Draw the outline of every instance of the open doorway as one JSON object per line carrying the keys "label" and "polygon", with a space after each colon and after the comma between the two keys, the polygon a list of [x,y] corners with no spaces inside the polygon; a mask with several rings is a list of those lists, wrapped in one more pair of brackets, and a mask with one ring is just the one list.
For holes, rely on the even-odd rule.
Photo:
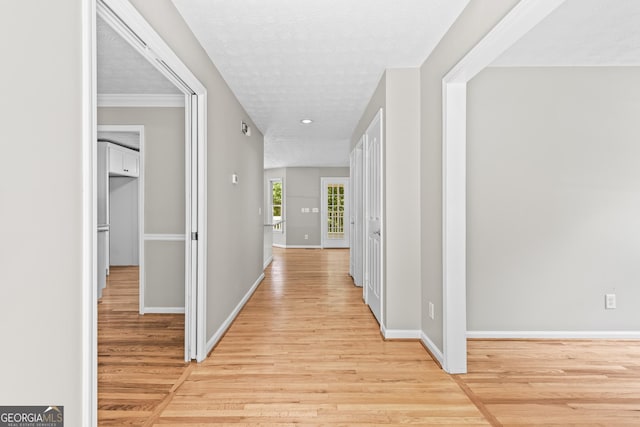
{"label": "open doorway", "polygon": [[[184,369],[184,361],[202,360],[206,357],[204,301],[206,297],[204,284],[206,280],[204,240],[199,240],[197,235],[206,233],[205,224],[206,212],[205,185],[206,89],[160,38],[129,2],[120,0],[98,0],[96,4],[97,28],[109,29],[112,41],[121,44],[117,51],[119,56],[132,51],[137,61],[165,80],[165,84],[173,88],[173,93],[158,96],[145,84],[154,79],[142,79],[143,85],[135,89],[118,93],[101,91],[100,78],[97,79],[98,94],[93,114],[100,119],[94,124],[93,135],[103,137],[107,162],[100,168],[97,138],[93,140],[93,175],[86,188],[93,188],[92,196],[94,235],[93,275],[93,304],[86,308],[94,326],[91,333],[97,340],[97,302],[102,290],[100,276],[115,262],[127,264],[114,280],[121,284],[141,280],[142,291],[132,314],[156,312],[174,312],[171,316],[180,318],[179,329],[176,322],[160,320],[159,329],[178,337],[178,351],[169,358],[177,368]],[[178,162],[171,167],[182,177],[174,184],[181,188],[180,199],[169,203],[176,208],[177,228],[161,232],[147,233],[150,217],[144,213],[151,199],[145,196],[145,160],[144,149],[145,135],[150,133],[146,124],[131,117],[127,120],[110,121],[127,126],[118,128],[97,127],[104,115],[96,107],[118,107],[131,113],[140,106],[140,93],[147,107],[170,107],[156,110],[178,110],[177,119],[181,124],[176,138],[181,156],[173,156],[164,149],[164,153]],[[101,225],[104,230],[110,230],[109,217],[98,219],[98,171],[108,180],[115,179],[112,188],[127,189],[124,194],[111,194],[112,198],[137,199],[136,207],[123,216],[136,217],[127,234],[131,245],[126,249],[132,256],[122,261],[115,261],[110,246],[100,235],[105,233],[96,226]],[[166,304],[148,301],[150,265],[158,267],[153,282],[165,280],[179,282],[178,293],[179,304]],[[105,369],[102,365],[86,380],[93,421],[97,419],[97,375]],[[150,352],[142,345],[129,346],[125,356],[133,357],[133,366]],[[98,367],[98,348],[87,348],[86,358]],[[127,146],[123,139],[128,133],[136,134],[139,147]],[[116,340],[120,333],[116,321],[110,336]],[[166,275],[162,270],[169,264],[173,265],[173,275]],[[161,199],[164,188],[161,184],[156,187],[157,199]],[[98,254],[95,250],[100,245],[106,252],[106,260]],[[97,50],[96,56],[100,56],[100,34],[96,30]],[[136,79],[126,79],[122,84],[129,85]],[[144,316],[145,321],[163,317]],[[158,163],[150,160],[147,166]],[[128,65],[133,65],[130,54]],[[139,274],[135,262],[140,264]],[[164,175],[161,169],[156,175]],[[114,169],[117,162],[119,169]]]}
{"label": "open doorway", "polygon": [[[99,99],[108,99],[102,105],[113,105],[113,99],[121,95],[120,104],[131,108],[139,104],[139,95],[158,103],[154,80],[163,80],[163,84],[172,88],[174,93],[163,93],[165,100],[169,94],[175,103],[176,96],[182,100],[183,110],[183,171],[183,193],[184,203],[176,222],[182,225],[172,233],[162,232],[162,239],[148,239],[163,242],[163,248],[157,248],[158,244],[145,242],[146,229],[140,229],[140,251],[143,255],[147,249],[155,255],[154,263],[163,264],[162,259],[180,254],[184,267],[180,275],[184,286],[182,290],[184,297],[185,327],[184,339],[185,345],[184,360],[203,359],[204,355],[198,353],[198,342],[204,347],[204,338],[199,339],[197,324],[204,330],[204,314],[202,309],[198,314],[196,296],[204,293],[198,293],[198,286],[204,283],[204,262],[197,262],[204,254],[202,243],[197,240],[198,231],[203,232],[203,211],[205,203],[199,203],[199,198],[203,198],[204,165],[199,153],[204,151],[204,104],[206,92],[202,86],[130,4],[117,0],[99,0],[97,4],[98,30],[102,28],[106,35],[98,33],[98,59],[102,45],[117,44],[117,55],[125,59],[125,67],[137,73],[136,67],[140,66],[149,78],[129,78],[122,82],[127,94],[100,94]],[[142,291],[146,290],[145,255],[141,259],[143,266],[141,274]],[[139,217],[144,221],[144,208],[148,199],[139,204]],[[146,297],[141,295],[140,312],[146,312]],[[179,311],[179,307],[160,307],[160,312],[170,308],[172,312]],[[117,152],[127,147],[114,147]],[[98,77],[98,88],[101,89],[101,81]],[[134,92],[138,92],[135,97],[130,95]],[[145,183],[143,173],[141,183]],[[116,81],[118,77],[109,76]]]}

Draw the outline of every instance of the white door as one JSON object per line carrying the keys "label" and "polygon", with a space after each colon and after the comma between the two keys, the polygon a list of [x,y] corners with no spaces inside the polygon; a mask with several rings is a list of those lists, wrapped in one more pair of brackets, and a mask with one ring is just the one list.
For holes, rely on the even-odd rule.
{"label": "white door", "polygon": [[382,270],[383,266],[382,259],[382,196],[381,175],[382,119],[382,110],[380,110],[365,133],[365,240],[365,300],[379,323],[382,324]]}
{"label": "white door", "polygon": [[357,247],[356,243],[355,220],[356,202],[357,204],[355,186],[356,181],[355,172],[356,155],[355,150],[350,153],[350,188],[349,190],[351,199],[350,200],[350,204],[352,207],[350,214],[349,222],[351,230],[349,237],[350,256],[349,273],[355,282],[356,258],[356,253]]}
{"label": "white door", "polygon": [[363,142],[365,138],[363,136],[351,154],[351,222],[351,248],[350,259],[351,275],[356,286],[363,286],[364,252],[364,218],[363,214],[364,208],[364,195],[363,191],[364,181],[363,152]]}
{"label": "white door", "polygon": [[343,177],[335,178],[321,178],[322,190],[321,224],[322,226],[322,248],[349,248],[350,221],[349,212],[349,178]]}

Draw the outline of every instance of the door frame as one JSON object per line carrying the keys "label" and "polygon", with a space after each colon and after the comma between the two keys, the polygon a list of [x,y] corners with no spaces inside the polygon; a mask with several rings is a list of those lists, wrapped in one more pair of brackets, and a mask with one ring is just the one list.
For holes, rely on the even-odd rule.
{"label": "door frame", "polygon": [[185,347],[185,358],[201,361],[206,358],[206,268],[207,250],[206,239],[197,236],[206,236],[206,178],[207,90],[140,14],[127,0],[82,0],[82,133],[83,141],[82,164],[83,193],[82,198],[83,256],[82,332],[83,336],[82,355],[82,425],[97,426],[97,231],[96,181],[97,151],[95,144],[97,132],[96,13],[100,14],[113,28],[159,71],[183,91],[185,98],[185,108],[189,121],[185,127],[188,151],[185,159],[192,181],[198,184],[196,193],[186,192],[189,199],[186,233],[187,239],[194,235],[186,258],[196,261],[191,263],[191,286],[185,286],[185,309],[190,314],[185,316],[185,342],[189,339],[189,345]]}
{"label": "door frame", "polygon": [[[353,220],[351,231],[352,240],[351,253],[353,263],[351,275],[356,286],[363,287],[364,265],[364,247],[365,241],[363,235],[364,186],[364,166],[363,162],[364,156],[363,151],[363,147],[365,136],[363,135],[358,142],[350,154],[351,177],[350,181],[351,185],[351,203],[350,207]],[[365,296],[363,292],[363,301]]]}
{"label": "door frame", "polygon": [[139,313],[144,315],[144,294],[145,289],[144,274],[145,270],[144,255],[144,169],[144,125],[103,125],[97,124],[97,132],[126,132],[131,133],[133,132],[138,134],[139,158],[138,196],[138,237],[139,277]]}
{"label": "door frame", "polygon": [[443,242],[443,368],[447,373],[458,374],[467,373],[466,275],[466,119],[467,83],[481,71],[488,66],[517,41],[561,5],[566,0],[521,0],[495,27],[444,76],[442,86],[443,121],[442,160],[442,195],[443,221],[442,226]]}
{"label": "door frame", "polygon": [[[321,248],[349,248],[350,244],[350,235],[351,231],[350,222],[350,177],[321,177],[321,205],[320,209],[321,229]],[[327,205],[328,201],[326,191],[325,193],[326,185],[331,182],[343,184],[345,193],[344,202],[344,231],[345,237],[343,238],[344,244],[338,246],[328,244],[331,242],[327,237],[328,232],[327,221],[328,216]]]}

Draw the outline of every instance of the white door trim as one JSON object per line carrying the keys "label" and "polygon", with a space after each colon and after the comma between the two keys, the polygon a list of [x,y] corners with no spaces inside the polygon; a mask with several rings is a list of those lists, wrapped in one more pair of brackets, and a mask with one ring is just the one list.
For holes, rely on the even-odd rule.
{"label": "white door trim", "polygon": [[442,143],[443,191],[443,344],[444,370],[450,373],[467,373],[466,343],[466,113],[467,83],[524,35],[562,4],[566,0],[522,0],[443,78],[443,139]]}
{"label": "white door trim", "polygon": [[97,221],[97,183],[95,173],[97,169],[97,147],[95,142],[97,138],[97,115],[96,42],[96,15],[95,0],[82,0],[82,133],[82,228],[83,232],[82,243],[82,360],[81,372],[82,378],[82,392],[81,425],[90,426],[97,426],[97,235],[96,231]]}
{"label": "white door trim", "polygon": [[[204,310],[206,298],[206,160],[206,115],[207,93],[206,89],[140,14],[127,0],[82,0],[82,125],[83,147],[82,157],[83,197],[82,219],[83,233],[83,278],[82,311],[83,315],[82,376],[82,425],[97,426],[97,242],[96,229],[97,219],[95,170],[97,165],[95,142],[97,137],[96,40],[96,11],[156,68],[185,93],[185,100],[189,100],[187,110],[197,105],[197,110],[192,118],[195,122],[195,132],[189,134],[188,146],[197,150],[198,207],[197,212],[197,230],[201,238],[197,240],[197,278],[190,288],[189,294],[195,297],[198,306],[197,317],[193,322],[196,326],[195,355],[196,360],[201,361],[206,357],[206,319]],[[187,236],[192,231],[187,229]]]}
{"label": "white door trim", "polygon": [[[350,218],[350,196],[349,191],[350,177],[321,177],[321,205],[320,209],[321,227],[321,248],[349,248],[349,234],[351,230],[349,218]],[[345,202],[344,213],[344,233],[345,235],[341,243],[331,241],[327,236],[328,233],[327,218],[328,213],[327,208],[327,195],[325,190],[328,183],[334,183],[343,184],[345,193],[344,204]]]}

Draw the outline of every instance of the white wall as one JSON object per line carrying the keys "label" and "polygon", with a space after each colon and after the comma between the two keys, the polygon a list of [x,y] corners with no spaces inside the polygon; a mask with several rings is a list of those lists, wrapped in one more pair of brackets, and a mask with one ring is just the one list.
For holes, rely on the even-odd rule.
{"label": "white wall", "polygon": [[[468,226],[467,257],[468,329],[484,331],[576,331],[640,330],[640,314],[637,303],[640,299],[640,219],[640,120],[640,68],[550,68],[488,68],[472,80],[468,88]],[[617,310],[605,310],[604,293],[617,293]]]}
{"label": "white wall", "polygon": [[[170,0],[131,0],[133,4],[207,89],[208,98],[207,111],[207,164],[208,228],[206,238],[208,242],[207,264],[208,274],[206,310],[207,318],[207,339],[213,337],[248,291],[261,275],[263,270],[263,215],[261,211],[263,200],[263,137],[237,100],[226,83]],[[241,120],[252,126],[251,137],[244,136],[240,130]],[[233,173],[239,174],[239,182],[236,186],[230,182]]]}
{"label": "white wall", "polygon": [[82,426],[82,298],[83,290],[82,169],[83,165],[82,108],[82,1],[44,2],[29,0],[0,1],[0,51],[3,59],[0,72],[0,114],[2,121],[0,136],[2,151],[0,158],[0,339],[2,343],[0,401],[4,405],[64,405],[65,425]]}
{"label": "white wall", "polygon": [[[494,0],[490,1],[472,0],[421,67],[421,121],[420,180],[421,219],[420,230],[421,236],[422,330],[435,346],[442,350],[443,340],[442,301],[442,130],[442,79],[453,66],[469,52],[506,14],[519,1],[515,0]],[[433,302],[435,307],[434,319],[427,317],[429,301]]]}
{"label": "white wall", "polygon": [[384,235],[383,262],[385,266],[384,291],[385,328],[389,330],[416,331],[420,329],[420,199],[419,163],[420,123],[420,75],[418,69],[388,69],[383,75],[352,136],[351,145],[355,146],[380,108],[384,108],[383,119],[384,134],[383,147],[383,181],[384,203],[383,207]]}

